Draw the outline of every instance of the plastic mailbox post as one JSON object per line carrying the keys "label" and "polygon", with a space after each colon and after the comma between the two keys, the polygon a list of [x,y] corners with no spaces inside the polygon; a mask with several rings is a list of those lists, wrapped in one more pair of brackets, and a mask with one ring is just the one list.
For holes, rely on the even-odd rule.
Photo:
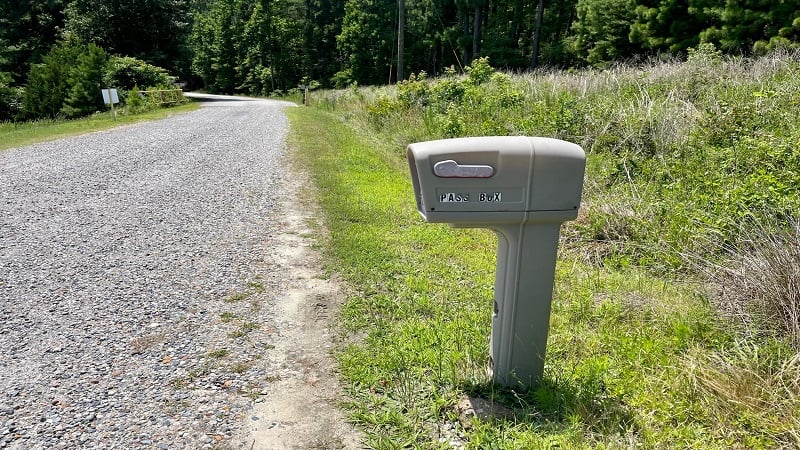
{"label": "plastic mailbox post", "polygon": [[449,139],[410,144],[406,150],[418,211],[427,222],[449,223],[456,227],[478,227],[493,229],[499,237],[495,281],[494,308],[490,346],[490,365],[494,382],[502,386],[526,389],[542,381],[558,242],[561,223],[577,217],[583,185],[585,155],[580,146],[555,139],[517,136]]}

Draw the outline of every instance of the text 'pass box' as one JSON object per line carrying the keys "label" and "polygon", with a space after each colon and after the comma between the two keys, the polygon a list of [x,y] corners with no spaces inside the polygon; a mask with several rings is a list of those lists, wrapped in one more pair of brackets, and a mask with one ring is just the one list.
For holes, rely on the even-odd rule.
{"label": "text 'pass box'", "polygon": [[418,211],[427,222],[449,223],[456,227],[479,227],[492,229],[498,236],[497,261],[489,363],[494,383],[508,387],[525,390],[540,382],[543,372],[558,243],[561,223],[576,218],[580,204],[585,166],[585,155],[581,147],[575,144],[550,138],[513,136],[450,139],[416,143],[407,146],[407,156]]}

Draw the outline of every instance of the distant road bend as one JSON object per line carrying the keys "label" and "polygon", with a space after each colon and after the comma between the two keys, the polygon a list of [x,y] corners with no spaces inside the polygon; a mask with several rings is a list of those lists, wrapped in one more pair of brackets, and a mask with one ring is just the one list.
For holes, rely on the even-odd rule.
{"label": "distant road bend", "polygon": [[284,281],[280,267],[269,267],[270,238],[276,233],[287,121],[281,109],[289,104],[269,101],[216,98],[197,111],[161,120],[0,152],[0,448],[18,449],[117,448],[177,449],[226,448],[251,399],[261,395],[269,375],[255,362],[271,345],[270,324],[276,320],[270,308]]}

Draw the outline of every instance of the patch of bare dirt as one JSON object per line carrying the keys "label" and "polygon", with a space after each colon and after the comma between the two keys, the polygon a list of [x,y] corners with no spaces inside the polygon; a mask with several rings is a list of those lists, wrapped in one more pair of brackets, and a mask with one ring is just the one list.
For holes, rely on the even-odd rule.
{"label": "patch of bare dirt", "polygon": [[256,450],[289,449],[363,449],[361,436],[354,426],[346,421],[345,415],[338,405],[342,395],[331,353],[334,343],[333,321],[343,296],[335,278],[323,276],[321,256],[313,247],[314,242],[309,224],[315,209],[308,201],[302,201],[303,180],[301,174],[292,174],[286,183],[283,206],[284,220],[281,234],[275,237],[272,258],[290,277],[288,291],[276,301],[275,319],[278,336],[268,354],[268,363],[274,376],[266,395],[259,400],[245,420],[245,425],[234,438],[235,447]]}

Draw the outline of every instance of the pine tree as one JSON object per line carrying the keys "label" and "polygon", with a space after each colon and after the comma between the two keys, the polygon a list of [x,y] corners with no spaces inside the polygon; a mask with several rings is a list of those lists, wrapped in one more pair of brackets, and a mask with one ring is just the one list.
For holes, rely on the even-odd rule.
{"label": "pine tree", "polygon": [[79,117],[94,112],[103,108],[103,100],[101,92],[103,85],[103,78],[106,68],[107,56],[104,50],[94,44],[89,44],[87,48],[80,54],[75,65],[70,69],[68,80],[70,87],[69,94],[62,110],[67,117]]}

